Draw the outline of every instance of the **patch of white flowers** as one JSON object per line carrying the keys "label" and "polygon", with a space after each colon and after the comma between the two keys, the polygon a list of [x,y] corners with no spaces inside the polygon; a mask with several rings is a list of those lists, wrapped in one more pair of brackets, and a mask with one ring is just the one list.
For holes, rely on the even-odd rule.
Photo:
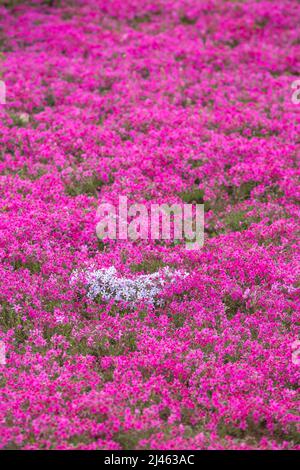
{"label": "patch of white flowers", "polygon": [[161,270],[151,274],[147,274],[139,275],[133,278],[118,276],[116,268],[113,265],[112,267],[93,270],[87,270],[83,272],[74,271],[71,278],[72,285],[81,279],[87,287],[87,296],[94,300],[98,295],[105,301],[113,299],[117,301],[125,301],[131,303],[135,303],[139,301],[145,301],[153,305],[158,305],[163,302],[157,299],[158,295],[166,285],[172,283],[177,279],[182,279],[188,276],[187,272],[171,270],[167,267]]}

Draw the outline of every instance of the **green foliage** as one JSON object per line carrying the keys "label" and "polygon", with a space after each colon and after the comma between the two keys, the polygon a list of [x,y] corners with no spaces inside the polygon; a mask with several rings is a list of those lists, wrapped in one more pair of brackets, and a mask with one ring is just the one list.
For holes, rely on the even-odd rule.
{"label": "green foliage", "polygon": [[178,312],[174,314],[172,314],[170,315],[173,323],[174,323],[175,328],[179,328],[183,327],[186,320],[186,315],[183,313]]}
{"label": "green foliage", "polygon": [[163,409],[159,411],[159,416],[161,420],[166,421],[167,421],[171,414],[171,411],[169,407],[164,407]]}
{"label": "green foliage", "polygon": [[[90,346],[86,343],[88,338],[84,337],[79,340],[75,338],[66,330],[66,333],[62,332],[57,334],[64,334],[69,342],[68,354],[73,355],[84,355],[82,356],[90,355],[97,358],[105,356],[115,357],[137,351],[136,337],[135,333],[130,331],[125,334],[118,340],[105,335],[97,340],[94,345]],[[45,332],[46,338],[49,338],[52,332]]]}
{"label": "green foliage", "polygon": [[13,126],[23,128],[21,127],[26,127],[27,123],[27,120],[21,115],[13,113],[11,113],[10,116],[13,122]]}
{"label": "green foliage", "polygon": [[262,202],[268,202],[268,200],[275,200],[284,196],[284,192],[283,191],[278,185],[275,184],[271,186],[266,188],[265,192],[259,197],[259,200]]}
{"label": "green foliage", "polygon": [[268,439],[278,441],[276,442],[288,441],[296,445],[300,443],[299,434],[296,428],[296,425],[292,423],[289,425],[287,430],[283,430],[280,425],[275,425],[273,431],[268,430],[266,420],[262,419],[257,422],[250,416],[248,416],[246,429],[241,429],[238,425],[238,423],[227,422],[225,418],[221,419],[218,425],[218,434],[221,439],[224,439],[229,436],[246,442],[251,445],[257,445],[262,438],[267,436]]}
{"label": "green foliage", "polygon": [[55,334],[64,336],[66,339],[70,340],[71,338],[72,333],[73,329],[72,325],[68,324],[60,324],[53,327],[51,327],[47,325],[44,326],[43,331],[43,335],[44,339],[50,342],[51,339]]}
{"label": "green foliage", "polygon": [[260,217],[256,216],[249,216],[245,215],[249,212],[249,208],[248,210],[240,210],[231,212],[227,214],[224,220],[224,222],[227,228],[234,232],[241,231],[248,229],[251,225],[252,223],[256,223],[260,221]]}
{"label": "green foliage", "polygon": [[28,1],[20,0],[0,0],[0,5],[11,8],[16,6],[22,3],[28,3]]}
{"label": "green foliage", "polygon": [[54,107],[56,103],[55,97],[52,92],[48,92],[46,95],[45,99],[46,105],[50,107]]}
{"label": "green foliage", "polygon": [[88,177],[84,177],[78,180],[74,177],[70,183],[65,185],[65,190],[67,195],[74,197],[83,194],[96,197],[97,196],[97,192],[105,183],[98,175],[94,174],[94,175]]}
{"label": "green foliage", "polygon": [[180,18],[180,20],[181,24],[188,25],[192,25],[196,24],[197,20],[197,18],[193,18],[189,17],[186,15],[182,15]]}
{"label": "green foliage", "polygon": [[189,159],[188,162],[191,166],[193,168],[198,168],[204,165],[205,162],[201,159]]}
{"label": "green foliage", "polygon": [[227,193],[230,197],[232,203],[238,203],[243,201],[249,199],[251,195],[251,191],[259,184],[257,181],[250,180],[246,182],[244,182],[239,186],[233,186],[231,185],[227,186],[223,186],[223,188]]}
{"label": "green foliage", "polygon": [[117,433],[113,436],[114,441],[118,443],[121,446],[122,450],[133,450],[137,448],[138,446],[139,441],[150,438],[150,437],[153,433],[155,430],[151,429],[143,430],[137,430],[131,429],[133,430],[122,430]]}
{"label": "green foliage", "polygon": [[240,311],[246,313],[252,314],[254,312],[252,308],[248,309],[247,309],[246,305],[246,301],[243,299],[233,299],[233,297],[228,294],[226,294],[223,298],[223,303],[225,307],[225,311],[227,319],[230,320]]}
{"label": "green foliage", "polygon": [[136,273],[141,272],[150,274],[156,272],[164,267],[168,265],[161,259],[153,256],[149,256],[149,257],[143,260],[142,262],[138,263],[131,263],[130,268],[131,272]]}
{"label": "green foliage", "polygon": [[184,191],[179,194],[180,198],[186,203],[194,203],[203,204],[204,202],[204,192],[202,189],[196,188],[194,189],[189,190],[191,191]]}
{"label": "green foliage", "polygon": [[135,29],[136,29],[141,25],[145,23],[150,23],[151,21],[151,16],[148,14],[144,14],[146,15],[139,15],[141,16],[136,15],[131,21],[130,19],[130,25]]}
{"label": "green foliage", "polygon": [[16,345],[24,344],[28,337],[28,335],[32,327],[30,320],[24,321],[21,313],[16,312],[12,305],[5,301],[1,301],[0,324],[0,329],[4,330],[5,332],[12,329],[14,330],[14,336]]}
{"label": "green foliage", "polygon": [[28,256],[26,260],[24,261],[23,261],[19,258],[14,259],[13,264],[12,262],[14,270],[24,269],[28,269],[29,270],[31,274],[36,274],[40,273],[41,269],[41,264],[36,258],[32,256]]}
{"label": "green foliage", "polygon": [[224,364],[230,363],[234,363],[238,362],[241,358],[239,354],[232,355],[227,353],[224,356],[224,361],[223,359]]}

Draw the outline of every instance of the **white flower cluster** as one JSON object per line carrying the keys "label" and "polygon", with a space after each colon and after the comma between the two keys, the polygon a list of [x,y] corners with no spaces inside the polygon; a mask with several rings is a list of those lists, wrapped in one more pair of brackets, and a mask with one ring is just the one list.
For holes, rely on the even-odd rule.
{"label": "white flower cluster", "polygon": [[118,276],[116,268],[112,267],[95,270],[90,270],[84,271],[83,275],[77,271],[74,272],[71,279],[72,284],[80,278],[84,280],[88,290],[88,297],[94,299],[99,295],[105,301],[113,299],[117,301],[125,301],[130,303],[134,303],[143,300],[153,305],[161,304],[161,301],[157,300],[157,296],[162,290],[165,285],[173,282],[177,279],[183,279],[189,274],[182,271],[174,271],[167,267],[152,274],[140,275],[134,278],[130,278]]}

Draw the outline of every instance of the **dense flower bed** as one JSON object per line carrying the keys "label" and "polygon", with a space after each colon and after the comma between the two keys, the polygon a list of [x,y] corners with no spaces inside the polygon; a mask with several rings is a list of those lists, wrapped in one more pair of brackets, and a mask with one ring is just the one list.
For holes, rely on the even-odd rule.
{"label": "dense flower bed", "polygon": [[[252,0],[156,0],[0,1],[2,68],[7,90],[7,105],[0,105],[0,200],[0,338],[6,346],[6,364],[0,365],[0,445],[2,449],[140,449],[300,449],[297,430],[299,366],[292,358],[293,344],[299,336],[299,183],[300,106],[291,102],[291,84],[300,74],[300,3],[295,0],[258,1]],[[124,194],[134,203],[204,201],[206,230],[204,249],[189,252],[183,244],[149,241],[99,242],[95,232],[97,204],[102,201],[115,201]],[[73,273],[88,270],[91,265],[135,283],[165,269],[189,273],[172,283],[162,283],[159,296],[163,302],[147,302],[142,298],[133,305],[114,295],[90,296],[84,286],[71,283]]]}

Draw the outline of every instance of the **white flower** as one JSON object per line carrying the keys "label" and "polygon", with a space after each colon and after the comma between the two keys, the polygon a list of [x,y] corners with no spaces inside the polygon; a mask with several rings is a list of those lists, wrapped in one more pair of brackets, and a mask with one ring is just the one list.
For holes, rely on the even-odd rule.
{"label": "white flower", "polygon": [[139,275],[132,279],[126,277],[118,276],[116,268],[113,266],[107,268],[87,270],[79,272],[74,270],[71,279],[71,285],[81,279],[87,287],[87,296],[93,300],[99,295],[106,301],[113,299],[117,301],[125,301],[131,303],[143,300],[151,304],[159,303],[156,299],[157,295],[161,292],[164,286],[173,282],[177,279],[182,279],[188,276],[188,273],[181,271],[173,271],[167,267],[161,270],[151,274]]}

